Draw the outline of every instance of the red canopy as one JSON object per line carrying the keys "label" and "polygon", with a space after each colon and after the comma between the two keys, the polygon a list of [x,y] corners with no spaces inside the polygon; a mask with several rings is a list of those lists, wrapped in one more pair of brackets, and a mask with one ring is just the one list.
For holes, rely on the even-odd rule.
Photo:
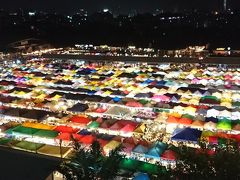
{"label": "red canopy", "polygon": [[75,133],[80,130],[78,129],[73,129],[72,127],[66,126],[60,125],[62,126],[57,126],[54,130],[59,132],[66,133]]}
{"label": "red canopy", "polygon": [[168,123],[178,123],[179,119],[179,118],[173,116],[169,116],[167,120]]}
{"label": "red canopy", "polygon": [[107,109],[102,108],[98,108],[94,111],[98,113],[102,113],[106,112]]}
{"label": "red canopy", "polygon": [[218,137],[214,136],[209,136],[208,139],[209,143],[214,144],[218,144]]}
{"label": "red canopy", "polygon": [[70,121],[72,122],[84,124],[88,124],[91,120],[87,117],[81,116],[74,116],[72,117],[71,117]]}
{"label": "red canopy", "polygon": [[119,122],[117,122],[113,124],[109,129],[114,130],[119,130],[124,127],[123,126],[120,122]]}
{"label": "red canopy", "polygon": [[126,103],[126,106],[133,107],[143,107],[143,106],[140,102],[134,101],[130,101]]}
{"label": "red canopy", "polygon": [[79,141],[84,144],[92,144],[95,139],[96,138],[92,135],[84,135],[86,136],[82,136],[82,137]]}
{"label": "red canopy", "polygon": [[178,123],[187,125],[192,124],[192,120],[187,118],[180,118],[178,122]]}
{"label": "red canopy", "polygon": [[80,138],[81,140],[82,136],[78,134],[65,133],[61,133],[60,135],[55,138],[67,141],[73,140],[70,138],[72,138],[79,141]]}
{"label": "red canopy", "polygon": [[125,125],[120,131],[125,132],[133,132],[135,130],[136,126],[129,124]]}
{"label": "red canopy", "polygon": [[166,150],[166,152],[165,150],[161,156],[162,159],[169,160],[176,160],[176,153],[174,151],[170,150]]}
{"label": "red canopy", "polygon": [[97,140],[102,148],[103,147],[109,142],[109,141],[102,139],[97,139]]}

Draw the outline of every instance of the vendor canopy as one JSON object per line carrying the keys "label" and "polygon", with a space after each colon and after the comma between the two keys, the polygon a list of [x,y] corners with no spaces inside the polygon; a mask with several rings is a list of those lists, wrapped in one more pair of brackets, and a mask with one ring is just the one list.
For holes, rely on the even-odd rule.
{"label": "vendor canopy", "polygon": [[38,129],[25,127],[23,126],[17,126],[17,127],[10,129],[7,130],[6,133],[9,134],[17,136],[17,135],[28,136],[34,136],[32,135],[39,131]]}
{"label": "vendor canopy", "polygon": [[87,104],[78,103],[73,106],[74,107],[68,108],[68,111],[77,112],[82,112],[86,111],[89,107]]}
{"label": "vendor canopy", "polygon": [[108,114],[119,116],[124,116],[132,114],[131,113],[131,111],[127,108],[120,107],[114,106],[110,108],[109,108],[107,112],[105,113]]}
{"label": "vendor canopy", "polygon": [[88,124],[91,120],[87,117],[83,116],[74,116],[70,118],[70,121],[76,123],[84,124]]}
{"label": "vendor canopy", "polygon": [[173,134],[172,139],[172,140],[181,141],[190,141],[196,143],[197,143],[197,142],[201,135],[202,131],[196,129],[186,128],[184,129],[176,129]]}

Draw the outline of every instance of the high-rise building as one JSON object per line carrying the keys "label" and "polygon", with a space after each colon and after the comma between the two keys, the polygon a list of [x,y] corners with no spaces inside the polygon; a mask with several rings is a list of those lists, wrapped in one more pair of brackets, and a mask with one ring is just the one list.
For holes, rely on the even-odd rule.
{"label": "high-rise building", "polygon": [[228,10],[227,9],[227,0],[224,0],[223,5],[224,11]]}

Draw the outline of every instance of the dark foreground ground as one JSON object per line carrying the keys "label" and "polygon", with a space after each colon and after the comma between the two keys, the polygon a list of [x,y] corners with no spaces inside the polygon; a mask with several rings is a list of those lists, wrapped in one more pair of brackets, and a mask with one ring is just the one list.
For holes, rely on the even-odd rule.
{"label": "dark foreground ground", "polygon": [[0,180],[43,180],[60,164],[60,160],[56,158],[48,157],[42,155],[31,153],[0,147]]}

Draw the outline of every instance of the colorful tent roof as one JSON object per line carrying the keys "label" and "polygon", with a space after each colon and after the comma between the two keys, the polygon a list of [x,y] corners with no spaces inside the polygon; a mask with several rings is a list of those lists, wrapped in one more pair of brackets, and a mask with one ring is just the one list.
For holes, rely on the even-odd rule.
{"label": "colorful tent roof", "polygon": [[190,141],[196,143],[197,143],[197,142],[201,135],[202,131],[196,129],[186,128],[184,129],[176,129],[173,134],[172,139],[172,140],[181,141]]}

